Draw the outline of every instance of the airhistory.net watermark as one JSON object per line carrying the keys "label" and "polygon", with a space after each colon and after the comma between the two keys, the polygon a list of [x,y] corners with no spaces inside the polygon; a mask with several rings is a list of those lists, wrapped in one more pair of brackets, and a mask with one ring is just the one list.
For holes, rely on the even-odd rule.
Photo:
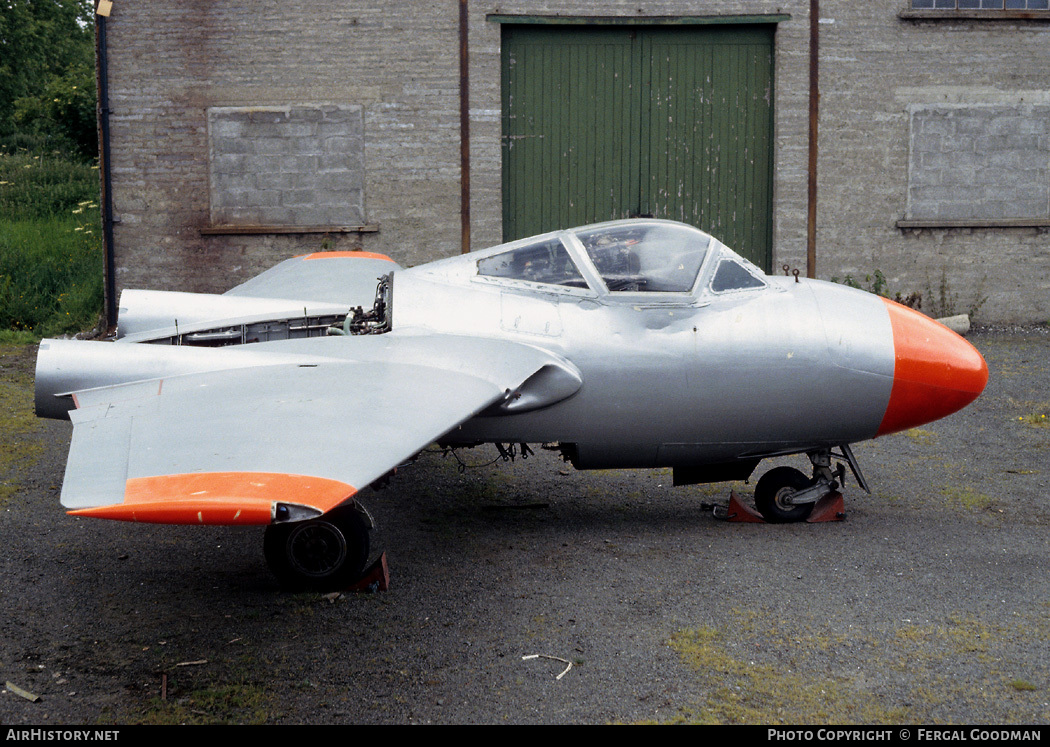
{"label": "airhistory.net watermark", "polygon": [[5,728],[4,733],[4,741],[60,741],[64,742],[89,741],[117,741],[120,732],[115,729],[73,729],[51,728]]}

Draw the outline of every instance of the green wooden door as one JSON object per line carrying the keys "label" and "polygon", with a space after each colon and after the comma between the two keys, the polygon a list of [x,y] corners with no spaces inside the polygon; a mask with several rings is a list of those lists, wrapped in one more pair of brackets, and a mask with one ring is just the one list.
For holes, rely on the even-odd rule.
{"label": "green wooden door", "polygon": [[767,270],[770,266],[772,210],[772,26],[654,27],[575,27],[506,25],[503,30],[502,75],[504,240],[509,240],[549,230],[611,219],[642,215],[679,220],[705,229]]}

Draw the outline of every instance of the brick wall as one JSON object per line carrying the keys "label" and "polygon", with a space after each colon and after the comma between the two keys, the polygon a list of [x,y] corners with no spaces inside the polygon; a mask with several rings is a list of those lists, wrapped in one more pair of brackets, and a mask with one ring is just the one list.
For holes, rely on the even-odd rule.
{"label": "brick wall", "polygon": [[[158,4],[117,0],[109,24],[114,187],[118,286],[220,291],[286,257],[325,246],[385,252],[406,266],[457,253],[460,245],[458,7],[455,0],[418,3],[375,3],[366,7],[344,2],[282,3],[271,0]],[[821,0],[821,127],[818,229],[818,277],[886,273],[892,290],[921,291],[946,281],[964,307],[970,297],[988,297],[979,314],[986,320],[1050,320],[1050,252],[1044,227],[900,229],[896,222],[908,217],[913,113],[947,106],[1008,111],[1049,104],[1045,81],[1050,25],[1023,21],[903,21],[897,16],[907,2]],[[809,3],[798,0],[655,2],[510,0],[470,2],[471,202],[473,247],[478,248],[500,242],[500,28],[487,14],[646,16],[787,14],[776,34],[774,264],[805,268]],[[355,218],[380,227],[376,233],[239,236],[200,234],[210,225],[239,219],[217,200],[216,181],[234,173],[214,161],[208,123],[210,112],[324,105],[360,112],[361,167],[355,183],[347,170],[337,180],[345,213],[337,217],[334,204],[315,218],[324,222]],[[269,215],[240,217],[281,222],[273,204]],[[261,181],[250,188],[262,194],[268,185]]]}
{"label": "brick wall", "polygon": [[983,220],[1035,218],[1050,221],[1050,107],[986,105],[934,105],[910,107],[910,130],[908,219]]}
{"label": "brick wall", "polygon": [[[864,275],[878,269],[887,275],[891,291],[924,293],[927,310],[938,311],[942,278],[960,313],[987,296],[977,319],[1046,322],[1050,317],[1050,241],[1045,228],[939,228],[902,231],[895,223],[908,217],[912,113],[947,107],[986,108],[985,128],[1004,128],[1005,123],[993,113],[1019,115],[1027,105],[1047,103],[1046,79],[1040,70],[1050,64],[1050,24],[1019,21],[908,21],[897,18],[906,3],[882,2],[855,3],[823,1],[820,12],[827,22],[821,25],[821,142],[819,218],[820,276]],[[978,146],[983,162],[990,161],[988,140]],[[974,216],[994,210],[990,205],[976,206]],[[1033,143],[1033,151],[1047,148]]]}
{"label": "brick wall", "polygon": [[364,223],[364,140],[361,106],[329,104],[276,107],[210,107],[207,112],[209,129],[210,213],[211,223],[224,226],[247,225],[292,226],[351,225]]}

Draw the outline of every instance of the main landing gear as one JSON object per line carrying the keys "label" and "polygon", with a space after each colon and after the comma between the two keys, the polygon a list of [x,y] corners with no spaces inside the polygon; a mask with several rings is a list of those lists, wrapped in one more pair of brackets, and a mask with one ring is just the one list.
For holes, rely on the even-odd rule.
{"label": "main landing gear", "polygon": [[[838,491],[844,480],[846,463],[863,491],[871,492],[848,445],[843,443],[840,447],[840,453],[835,453],[830,449],[814,451],[807,454],[813,466],[813,477],[807,477],[803,472],[788,466],[775,467],[761,477],[756,485],[755,494],[755,504],[761,518],[770,523],[788,523],[804,521],[821,521],[841,519],[844,515],[841,495]],[[728,517],[732,520],[754,520],[745,515],[749,512],[733,498]],[[831,466],[833,458],[840,460],[833,470]]]}
{"label": "main landing gear", "polygon": [[264,555],[271,570],[285,589],[300,591],[341,591],[360,579],[369,556],[370,544],[369,534],[373,524],[365,509],[354,503],[333,510],[315,519],[268,525],[264,537]]}

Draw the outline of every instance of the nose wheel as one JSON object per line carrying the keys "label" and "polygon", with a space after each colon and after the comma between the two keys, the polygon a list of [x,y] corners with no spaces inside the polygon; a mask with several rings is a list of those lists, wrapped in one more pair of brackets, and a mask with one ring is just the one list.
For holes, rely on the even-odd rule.
{"label": "nose wheel", "polygon": [[756,484],[755,495],[756,508],[765,520],[770,523],[788,523],[804,521],[810,516],[814,504],[810,502],[794,503],[794,497],[813,485],[813,481],[800,471],[791,467],[784,466],[773,469],[763,475]]}

